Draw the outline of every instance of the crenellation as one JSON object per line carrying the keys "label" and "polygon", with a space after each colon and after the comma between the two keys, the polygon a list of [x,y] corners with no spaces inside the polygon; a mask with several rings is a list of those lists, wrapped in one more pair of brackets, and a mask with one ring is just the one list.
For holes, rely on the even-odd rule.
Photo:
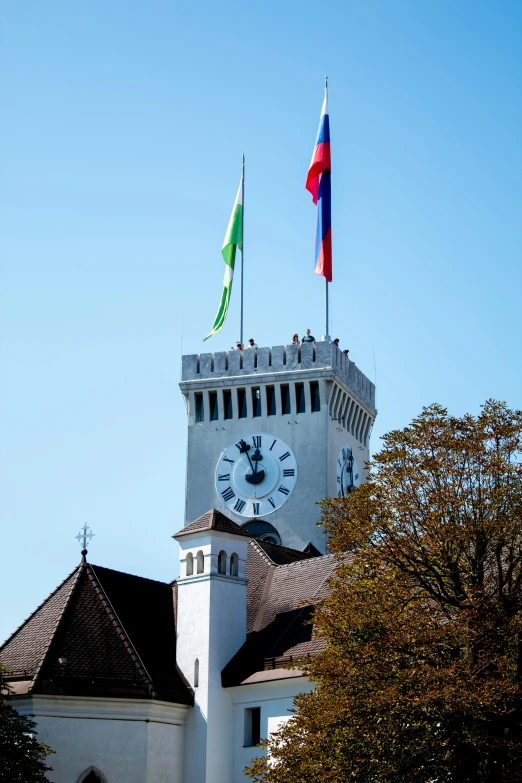
{"label": "crenellation", "polygon": [[368,403],[375,408],[375,386],[353,362],[348,359],[336,345],[328,341],[314,343],[303,343],[299,346],[295,345],[266,347],[241,351],[234,350],[182,357],[182,382],[222,378],[246,375],[320,369],[331,369],[346,381],[348,385]]}

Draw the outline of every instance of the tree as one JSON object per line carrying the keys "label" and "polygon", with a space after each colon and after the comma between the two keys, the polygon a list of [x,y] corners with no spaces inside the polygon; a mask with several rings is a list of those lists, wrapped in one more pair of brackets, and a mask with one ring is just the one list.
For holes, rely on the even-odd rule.
{"label": "tree", "polygon": [[49,783],[44,773],[52,769],[45,764],[46,757],[53,752],[51,748],[35,739],[36,724],[27,718],[19,715],[9,702],[9,687],[0,670],[0,783]]}
{"label": "tree", "polygon": [[522,440],[522,412],[509,410],[505,404],[488,400],[478,416],[451,417],[440,405],[429,406],[407,428],[386,434],[382,451],[371,460],[369,480],[346,499],[330,499],[322,503],[323,522],[329,535],[329,545],[340,561],[328,598],[315,608],[314,631],[324,637],[326,649],[303,668],[317,684],[315,692],[297,697],[295,715],[267,744],[268,756],[254,760],[246,774],[263,783],[345,783],[512,783],[522,780],[522,474],[520,459]]}

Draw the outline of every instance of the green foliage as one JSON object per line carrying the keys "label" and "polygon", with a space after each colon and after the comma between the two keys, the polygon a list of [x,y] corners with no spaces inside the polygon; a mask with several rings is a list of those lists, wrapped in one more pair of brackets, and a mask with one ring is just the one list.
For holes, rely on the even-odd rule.
{"label": "green foliage", "polygon": [[20,716],[9,702],[8,685],[2,676],[0,668],[0,783],[49,783],[44,773],[52,769],[45,764],[46,757],[53,751],[46,745],[35,740],[35,732],[36,724],[28,718]]}
{"label": "green foliage", "polygon": [[509,410],[505,404],[488,400],[479,416],[450,417],[445,409],[433,404],[406,428],[386,434],[382,451],[373,458],[369,480],[345,500],[334,499],[323,502],[323,522],[329,534],[329,545],[340,561],[329,597],[316,608],[315,629],[326,641],[325,651],[310,662],[307,673],[317,682],[317,690],[296,700],[296,714],[267,744],[268,756],[256,759],[246,773],[262,783],[405,783],[514,783],[522,780],[522,471],[520,461],[522,438],[522,412]]}

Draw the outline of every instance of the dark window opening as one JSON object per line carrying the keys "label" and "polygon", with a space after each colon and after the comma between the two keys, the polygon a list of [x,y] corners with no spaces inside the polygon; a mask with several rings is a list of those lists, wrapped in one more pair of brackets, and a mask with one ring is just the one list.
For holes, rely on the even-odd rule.
{"label": "dark window opening", "polygon": [[226,390],[223,392],[224,406],[224,419],[232,419],[233,417],[232,394],[230,390]]}
{"label": "dark window opening", "polygon": [[304,384],[302,383],[296,383],[295,387],[296,395],[296,411],[299,415],[299,413],[305,413],[306,409],[305,403],[305,399]]}
{"label": "dark window opening", "polygon": [[247,407],[246,394],[245,389],[238,389],[238,418],[247,418]]}
{"label": "dark window opening", "polygon": [[218,420],[218,409],[217,392],[211,391],[209,394],[209,398],[210,420],[213,421]]}
{"label": "dark window opening", "polygon": [[281,385],[281,400],[282,414],[286,415],[291,413],[290,400],[289,385]]}
{"label": "dark window opening", "polygon": [[203,393],[195,393],[195,422],[202,422],[204,419],[204,412]]}
{"label": "dark window opening", "polygon": [[315,381],[310,382],[311,402],[311,408],[312,412],[320,412],[320,401],[319,382]]}
{"label": "dark window opening", "polygon": [[244,747],[259,745],[261,739],[260,732],[260,726],[261,708],[259,707],[245,709],[244,726]]}
{"label": "dark window opening", "polygon": [[266,390],[267,396],[267,415],[269,416],[276,415],[276,407],[275,388],[272,386],[268,386]]}
{"label": "dark window opening", "polygon": [[259,417],[262,415],[261,396],[260,387],[252,388],[252,399],[253,413],[253,417]]}

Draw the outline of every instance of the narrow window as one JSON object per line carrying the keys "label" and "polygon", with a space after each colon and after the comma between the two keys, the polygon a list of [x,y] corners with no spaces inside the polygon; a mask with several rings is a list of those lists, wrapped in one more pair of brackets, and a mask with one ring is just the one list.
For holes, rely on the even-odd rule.
{"label": "narrow window", "polygon": [[188,552],[186,559],[186,576],[194,575],[193,574],[193,557],[192,553]]}
{"label": "narrow window", "polygon": [[196,689],[199,685],[199,660],[200,659],[196,658],[194,664],[194,686]]}
{"label": "narrow window", "polygon": [[299,415],[299,413],[305,413],[306,408],[305,407],[305,402],[304,383],[296,383],[295,387],[296,395],[296,411]]}
{"label": "narrow window", "polygon": [[218,573],[222,574],[226,574],[226,558],[227,560],[226,552],[222,550],[222,551],[219,552],[218,559]]}
{"label": "narrow window", "polygon": [[244,747],[259,745],[260,741],[260,723],[261,711],[260,707],[246,708],[244,714]]}
{"label": "narrow window", "polygon": [[268,386],[266,390],[267,396],[267,415],[271,416],[276,414],[276,407],[275,390],[273,386]]}
{"label": "narrow window", "polygon": [[233,419],[232,395],[231,390],[226,390],[223,392],[224,406],[224,419]]}
{"label": "narrow window", "polygon": [[196,556],[197,566],[197,573],[203,573],[204,571],[204,558],[203,553],[200,549],[197,554]]}
{"label": "narrow window", "polygon": [[291,413],[290,402],[290,398],[289,387],[286,383],[285,385],[281,385],[281,407],[283,415],[287,415]]}
{"label": "narrow window", "polygon": [[320,412],[320,401],[319,382],[315,381],[310,382],[311,402],[311,408],[312,412]]}
{"label": "narrow window", "polygon": [[195,393],[195,418],[196,422],[202,422],[204,419],[204,414],[203,393]]}
{"label": "narrow window", "polygon": [[246,394],[245,389],[238,389],[238,418],[247,418],[247,407]]}
{"label": "narrow window", "polygon": [[217,391],[209,391],[209,396],[210,420],[214,421],[218,420],[218,410]]}
{"label": "narrow window", "polygon": [[233,576],[238,576],[238,563],[239,559],[237,553],[233,553],[231,556],[230,561],[230,575]]}
{"label": "narrow window", "polygon": [[254,387],[256,388],[252,388],[252,397],[253,417],[259,417],[262,415],[261,404],[261,393],[259,387]]}

